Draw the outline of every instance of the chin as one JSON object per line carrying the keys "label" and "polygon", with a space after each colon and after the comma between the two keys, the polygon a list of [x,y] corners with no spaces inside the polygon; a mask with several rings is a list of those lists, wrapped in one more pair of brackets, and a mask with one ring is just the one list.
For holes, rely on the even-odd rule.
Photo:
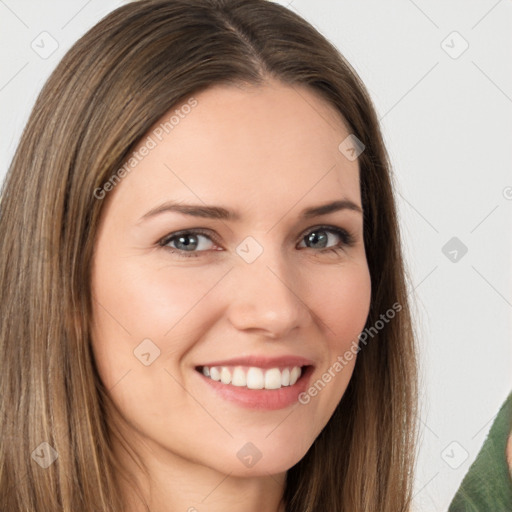
{"label": "chin", "polygon": [[242,444],[238,443],[236,447],[233,451],[229,450],[220,457],[224,463],[219,465],[218,458],[211,467],[216,470],[226,474],[237,477],[248,477],[265,476],[284,473],[299,462],[307,452],[311,444],[305,447],[301,445],[294,448],[290,440],[286,443],[280,443],[276,445],[267,441],[263,447],[261,442],[259,449],[255,443],[246,442]]}

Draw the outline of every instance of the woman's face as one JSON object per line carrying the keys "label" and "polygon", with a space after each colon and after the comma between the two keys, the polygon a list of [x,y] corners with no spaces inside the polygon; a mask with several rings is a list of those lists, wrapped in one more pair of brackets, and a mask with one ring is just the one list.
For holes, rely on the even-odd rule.
{"label": "woman's face", "polygon": [[[335,365],[362,332],[369,311],[371,283],[364,249],[358,162],[345,156],[338,146],[351,134],[333,109],[309,89],[272,82],[260,87],[215,86],[168,112],[143,139],[131,164],[106,198],[93,261],[93,349],[100,376],[123,417],[132,442],[162,463],[183,460],[240,476],[284,472],[303,457],[330,418],[347,387],[357,358]],[[317,212],[311,210],[341,200],[345,207]]]}

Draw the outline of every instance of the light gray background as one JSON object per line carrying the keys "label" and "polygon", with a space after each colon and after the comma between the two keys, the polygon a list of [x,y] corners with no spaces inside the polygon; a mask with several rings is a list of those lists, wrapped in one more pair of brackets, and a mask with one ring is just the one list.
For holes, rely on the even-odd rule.
{"label": "light gray background", "polygon": [[[422,371],[421,396],[421,439],[415,488],[415,505],[417,511],[444,511],[486,437],[496,413],[512,387],[511,378],[512,286],[511,266],[512,186],[512,67],[511,50],[512,2],[504,0],[460,1],[334,1],[283,0],[278,2],[300,13],[335,44],[355,68],[367,86],[375,104],[396,175],[401,223],[417,308],[415,315],[420,336]],[[2,180],[39,89],[71,44],[108,12],[125,2],[91,0],[41,1],[31,0],[0,0],[0,127],[0,171]],[[52,51],[52,38],[59,46],[50,57],[43,53]],[[441,249],[455,236],[455,245]],[[461,243],[469,249],[463,256]]]}

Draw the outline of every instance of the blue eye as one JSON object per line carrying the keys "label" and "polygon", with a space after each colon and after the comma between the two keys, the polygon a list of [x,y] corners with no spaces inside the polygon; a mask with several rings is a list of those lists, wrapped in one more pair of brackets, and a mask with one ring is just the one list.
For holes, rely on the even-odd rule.
{"label": "blue eye", "polygon": [[[320,226],[308,232],[308,234],[301,239],[301,240],[314,245],[316,244],[320,244],[320,253],[328,250],[332,250],[336,252],[340,250],[345,246],[354,246],[354,238],[346,230],[330,226]],[[326,246],[329,242],[329,234],[333,234],[341,240],[341,243],[339,242],[333,246],[332,245]],[[316,247],[307,247],[311,249]]]}
{"label": "blue eye", "polygon": [[[191,229],[189,230],[172,233],[158,242],[159,245],[172,253],[182,257],[198,257],[202,253],[211,250],[222,250],[220,249],[212,249],[212,245],[215,246],[212,235],[209,231],[200,229]],[[306,249],[316,249],[316,252],[324,253],[330,251],[337,253],[343,250],[344,247],[352,247],[355,243],[355,239],[347,230],[331,226],[319,226],[308,231],[307,234],[301,237],[300,242],[304,242],[312,245],[306,245]],[[333,245],[331,244],[333,236],[340,240]]]}
{"label": "blue eye", "polygon": [[[203,231],[194,229],[192,230],[185,231],[172,234],[163,239],[159,244],[164,247],[170,250],[170,252],[186,257],[194,256],[195,257],[200,255],[195,252],[202,252],[208,249],[208,242],[204,242],[200,239],[205,238],[212,241],[209,235]],[[174,247],[168,245],[174,243]]]}

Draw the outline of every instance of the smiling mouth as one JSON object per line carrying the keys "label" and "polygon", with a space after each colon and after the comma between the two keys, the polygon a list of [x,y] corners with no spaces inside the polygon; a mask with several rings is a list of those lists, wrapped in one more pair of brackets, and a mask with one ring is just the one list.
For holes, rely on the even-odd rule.
{"label": "smiling mouth", "polygon": [[264,368],[249,366],[199,366],[195,368],[199,373],[212,380],[231,386],[255,390],[276,390],[285,387],[290,387],[296,384],[306,372],[310,365],[303,366],[290,366],[270,368]]}

